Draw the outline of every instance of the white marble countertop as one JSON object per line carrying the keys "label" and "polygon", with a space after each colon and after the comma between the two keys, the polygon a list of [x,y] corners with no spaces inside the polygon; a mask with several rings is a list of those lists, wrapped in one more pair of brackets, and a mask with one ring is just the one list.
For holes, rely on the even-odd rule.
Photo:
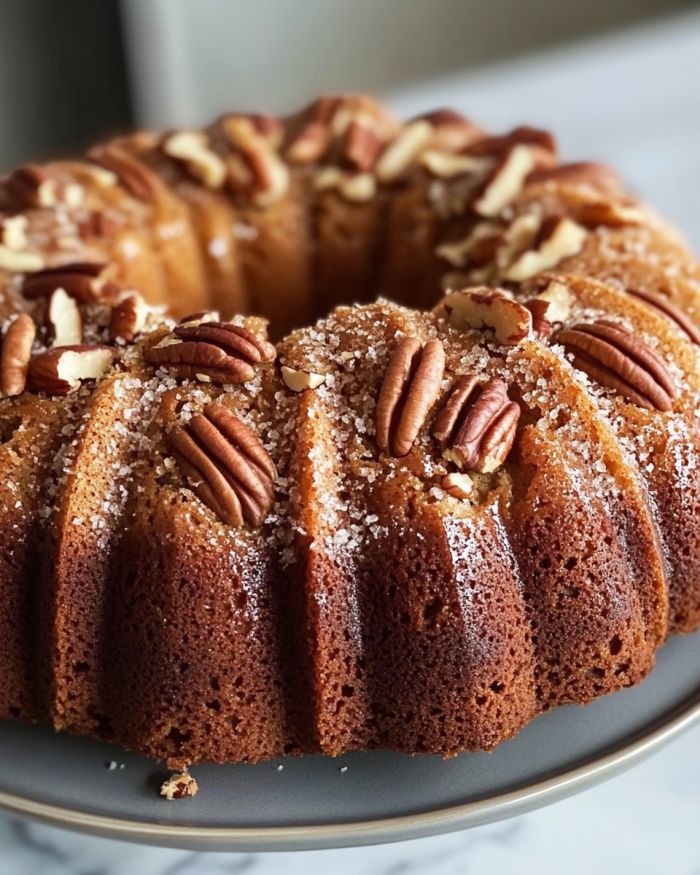
{"label": "white marble countertop", "polygon": [[[199,854],[126,844],[73,834],[0,815],[0,875],[176,875],[227,873],[330,875],[382,875],[495,873],[499,875],[616,873],[698,875],[700,864],[700,726],[683,735],[657,755],[616,779],[556,805],[508,821],[456,834],[379,847],[292,854]],[[456,105],[481,122],[500,130],[522,121],[549,127],[558,132],[563,154],[573,159],[585,157],[605,160],[620,168],[629,183],[680,225],[700,249],[700,76],[696,73],[700,51],[700,12],[667,21],[495,69],[430,84],[393,97],[396,107],[409,112],[438,103]]]}

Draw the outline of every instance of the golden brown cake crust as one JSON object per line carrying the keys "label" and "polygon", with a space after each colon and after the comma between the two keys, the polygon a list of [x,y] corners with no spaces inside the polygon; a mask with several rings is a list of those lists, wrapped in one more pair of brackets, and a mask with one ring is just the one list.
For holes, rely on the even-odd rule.
{"label": "golden brown cake crust", "polygon": [[85,160],[22,167],[0,182],[0,717],[48,721],[57,728],[112,740],[180,768],[201,760],[254,762],[282,754],[381,748],[443,754],[493,748],[542,712],[562,703],[581,703],[641,681],[668,635],[700,627],[699,342],[700,267],[679,234],[626,191],[611,169],[592,163],[562,164],[549,133],[522,127],[495,137],[447,109],[403,122],[369,97],[323,97],[292,118],[230,113],[204,129],[135,134],[92,149]]}

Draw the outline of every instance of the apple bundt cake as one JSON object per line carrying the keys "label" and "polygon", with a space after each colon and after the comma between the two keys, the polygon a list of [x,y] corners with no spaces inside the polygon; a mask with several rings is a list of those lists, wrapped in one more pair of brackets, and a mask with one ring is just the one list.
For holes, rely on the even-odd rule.
{"label": "apple bundt cake", "polygon": [[179,767],[199,761],[256,761],[282,754],[378,748],[441,754],[494,747],[542,712],[562,703],[584,703],[642,680],[667,636],[700,626],[699,366],[700,268],[681,237],[597,163],[560,164],[551,134],[524,126],[495,137],[448,109],[403,122],[366,97],[324,97],[290,119],[229,113],[206,129],[134,134],[91,149],[84,160],[22,166],[0,182],[0,714],[116,742]]}

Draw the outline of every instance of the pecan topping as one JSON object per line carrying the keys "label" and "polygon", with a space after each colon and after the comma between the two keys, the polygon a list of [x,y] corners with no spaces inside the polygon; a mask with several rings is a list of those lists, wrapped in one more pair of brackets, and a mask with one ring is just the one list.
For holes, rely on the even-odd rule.
{"label": "pecan topping", "polygon": [[573,353],[573,364],[601,385],[616,390],[628,400],[646,409],[670,410],[677,391],[674,381],[662,357],[631,332],[620,326],[606,320],[588,324],[577,324],[558,333],[556,342],[562,344],[568,353]]}
{"label": "pecan topping", "polygon": [[22,214],[18,214],[14,216],[5,218],[0,223],[0,244],[8,249],[16,252],[25,250],[29,242],[27,234],[28,222],[26,215]]}
{"label": "pecan topping", "polygon": [[374,166],[383,146],[383,141],[371,119],[363,117],[352,120],[345,132],[343,147],[343,155],[349,164],[361,172],[370,171]]}
{"label": "pecan topping", "polygon": [[230,323],[209,321],[200,323],[184,323],[176,326],[172,333],[158,344],[147,349],[143,357],[150,363],[164,366],[182,378],[222,384],[246,382],[254,377],[254,365],[273,361],[276,355],[275,347],[244,327]]}
{"label": "pecan topping", "polygon": [[533,298],[524,302],[524,306],[531,311],[533,329],[536,334],[543,339],[550,337],[553,331],[554,324],[564,322],[570,314],[571,302],[571,296],[567,287],[562,283],[555,281],[551,281],[544,290]]}
{"label": "pecan topping", "polygon": [[506,345],[515,345],[526,339],[532,328],[532,314],[526,307],[515,301],[503,290],[484,287],[475,287],[452,292],[443,299],[435,311],[447,318],[451,326],[458,329],[492,329],[497,342]]}
{"label": "pecan topping", "polygon": [[499,215],[506,206],[517,197],[523,187],[526,178],[535,165],[535,157],[532,149],[526,145],[518,144],[507,150],[501,157],[484,183],[480,186],[472,203],[473,210],[483,216],[490,217]]}
{"label": "pecan topping", "polygon": [[377,178],[382,182],[392,182],[402,175],[418,158],[428,144],[433,134],[433,125],[425,119],[420,119],[406,125],[401,133],[387,146],[376,165]]}
{"label": "pecan topping", "polygon": [[73,346],[82,344],[82,317],[76,300],[68,296],[62,288],[57,288],[50,296],[46,312],[46,320],[52,347]]}
{"label": "pecan topping", "polygon": [[587,234],[586,229],[570,219],[559,215],[553,215],[543,221],[532,248],[520,255],[504,273],[504,279],[516,282],[522,282],[541,272],[551,269],[564,259],[577,254],[583,247]]}
{"label": "pecan topping", "polygon": [[291,368],[287,366],[282,366],[281,370],[283,379],[288,388],[295,392],[302,392],[308,389],[315,389],[322,385],[326,379],[326,374],[320,374]]}
{"label": "pecan topping", "polygon": [[22,288],[24,296],[32,299],[51,296],[60,287],[71,297],[82,303],[110,300],[118,296],[120,291],[116,284],[102,276],[108,266],[103,263],[95,262],[78,262],[43,269],[25,277]]}
{"label": "pecan topping", "polygon": [[536,158],[536,165],[546,167],[553,165],[556,160],[557,147],[553,135],[547,131],[526,126],[520,126],[503,135],[483,138],[472,144],[469,150],[472,154],[500,156],[506,153],[516,146],[523,145],[532,150]]}
{"label": "pecan topping", "polygon": [[127,343],[131,343],[136,335],[140,333],[144,328],[148,312],[148,308],[144,299],[138,292],[127,292],[113,308],[110,317],[109,332],[110,340],[114,341],[121,340]]}
{"label": "pecan topping", "polygon": [[250,199],[252,203],[259,207],[267,207],[279,201],[286,194],[289,184],[289,171],[277,152],[268,136],[259,131],[254,118],[243,116],[225,116],[220,123],[222,132],[231,151],[226,160],[228,183],[234,193]]}
{"label": "pecan topping", "polygon": [[45,168],[37,165],[26,165],[15,170],[7,179],[5,183],[6,190],[12,199],[22,208],[50,208],[62,203],[70,207],[80,206],[83,201],[84,193],[82,186],[64,179]]}
{"label": "pecan topping", "polygon": [[222,158],[211,149],[207,135],[203,131],[193,130],[182,130],[165,138],[162,145],[163,151],[166,155],[179,161],[193,178],[211,189],[219,189],[223,184],[226,177],[226,165]]}
{"label": "pecan topping", "polygon": [[443,477],[440,484],[443,489],[450,495],[455,498],[462,500],[468,499],[473,491],[474,485],[472,480],[468,474],[452,472]]}
{"label": "pecan topping", "polygon": [[120,183],[126,191],[136,199],[148,202],[154,198],[158,184],[155,175],[145,164],[124,148],[112,144],[93,148],[88,152],[87,157],[96,164],[115,174]]}
{"label": "pecan topping", "polygon": [[28,273],[42,270],[46,266],[43,257],[39,254],[34,252],[16,251],[4,245],[0,244],[0,270],[16,273]]}
{"label": "pecan topping", "polygon": [[113,361],[113,350],[105,346],[73,345],[75,346],[55,347],[33,358],[29,367],[28,382],[34,391],[47,393],[53,395],[65,395],[79,388],[83,380],[97,380],[106,373]]}
{"label": "pecan topping", "polygon": [[320,191],[332,189],[336,190],[347,200],[353,202],[365,202],[371,200],[376,193],[376,178],[370,173],[349,173],[335,167],[326,167],[316,174],[314,181],[314,188]]}
{"label": "pecan topping", "polygon": [[185,426],[179,426],[171,431],[169,437],[177,461],[195,494],[226,523],[233,526],[241,526],[245,523],[254,526],[261,525],[273,505],[276,473],[272,460],[257,436],[245,423],[220,404],[215,402],[208,405],[202,414],[194,415]]}
{"label": "pecan topping", "polygon": [[389,362],[377,402],[376,415],[376,431],[379,450],[398,457],[407,455],[438,396],[445,365],[445,355],[442,343],[438,340],[430,340],[422,347],[420,341],[413,337],[406,337],[400,341]]}
{"label": "pecan topping", "polygon": [[619,178],[613,169],[603,164],[588,162],[578,162],[534,169],[528,177],[527,183],[543,183],[552,182],[564,185],[587,186],[606,193],[612,193],[619,192],[620,188]]}
{"label": "pecan topping", "polygon": [[686,314],[677,307],[664,295],[648,291],[628,288],[625,290],[631,295],[644,302],[656,311],[662,314],[678,328],[693,344],[700,345],[700,330]]}
{"label": "pecan topping", "polygon": [[443,457],[455,463],[460,470],[487,473],[493,472],[503,464],[513,444],[520,413],[520,407],[508,398],[506,384],[496,377],[481,385],[475,375],[464,375],[456,383],[434,423],[433,434],[443,449]]}
{"label": "pecan topping", "polygon": [[15,396],[21,394],[25,389],[33,342],[36,335],[36,326],[33,319],[27,313],[22,313],[15,318],[8,328],[4,337],[0,357],[0,387],[4,396]]}
{"label": "pecan topping", "polygon": [[159,794],[169,801],[192,797],[196,795],[199,789],[196,781],[189,772],[185,771],[172,774],[161,786]]}

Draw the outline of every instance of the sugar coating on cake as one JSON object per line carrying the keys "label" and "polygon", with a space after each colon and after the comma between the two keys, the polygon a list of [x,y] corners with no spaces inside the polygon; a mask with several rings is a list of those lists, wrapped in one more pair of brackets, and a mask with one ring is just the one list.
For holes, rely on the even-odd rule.
{"label": "sugar coating on cake", "polygon": [[[700,626],[700,542],[698,470],[700,267],[677,230],[628,194],[609,167],[560,163],[551,134],[524,126],[497,137],[448,109],[403,122],[367,96],[323,97],[291,118],[228,114],[204,130],[136,134],[93,148],[84,159],[20,167],[0,182],[0,714],[117,742],[182,770],[197,761],[254,762],[282,755],[380,748],[445,755],[492,748],[559,703],[584,703],[642,680],[667,636]],[[164,790],[168,798],[187,792],[175,781]]]}

